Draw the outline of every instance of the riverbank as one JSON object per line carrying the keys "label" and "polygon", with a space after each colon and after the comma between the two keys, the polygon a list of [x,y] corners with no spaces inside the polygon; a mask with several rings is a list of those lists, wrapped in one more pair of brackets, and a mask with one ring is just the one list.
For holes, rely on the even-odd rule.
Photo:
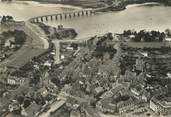
{"label": "riverbank", "polygon": [[64,28],[63,25],[58,25],[58,27],[54,27],[46,25],[43,23],[36,23],[37,26],[40,27],[43,32],[47,35],[49,36],[47,37],[51,40],[62,40],[71,39],[75,39],[76,35],[77,37],[77,31],[76,33],[75,29],[71,28]]}
{"label": "riverbank", "polygon": [[96,0],[90,0],[92,1],[88,0],[84,1],[79,0],[71,1],[70,0],[64,1],[48,0],[17,0],[20,1],[33,1],[38,2],[44,4],[57,4],[62,6],[63,7],[62,5],[66,5],[66,7],[75,9],[80,8],[80,9],[83,8],[94,8],[92,9],[100,8],[108,6],[110,7],[104,11],[120,11],[126,9],[128,5],[138,4],[151,3],[155,3],[153,2],[161,4],[168,6],[171,6],[171,1],[167,0],[166,1],[160,0],[130,0],[122,1],[116,0],[115,2],[111,1],[103,2]]}
{"label": "riverbank", "polygon": [[131,5],[132,6],[133,5],[137,5],[135,6],[140,5],[150,5],[148,6],[156,5],[160,5],[171,6],[171,2],[169,2],[169,0],[168,1],[167,3],[165,0],[165,2],[161,0],[140,0],[132,1],[128,0],[123,3],[122,4],[124,8],[125,6],[125,9],[129,7]]}
{"label": "riverbank", "polygon": [[146,5],[153,6],[156,5],[154,6],[159,5],[171,6],[171,2],[167,1],[169,2],[164,2],[160,0],[136,0],[134,1],[129,0],[125,1],[115,2],[109,4],[110,8],[109,6],[108,10],[115,11],[119,11],[127,9],[129,6]]}
{"label": "riverbank", "polygon": [[28,2],[32,1],[44,4],[58,4],[62,6],[63,5],[68,6],[70,8],[100,8],[105,6],[106,5],[102,2],[96,1],[97,0],[87,1],[77,1],[73,2],[72,0],[72,2],[68,1],[63,1],[49,0],[17,0],[19,1],[23,1]]}

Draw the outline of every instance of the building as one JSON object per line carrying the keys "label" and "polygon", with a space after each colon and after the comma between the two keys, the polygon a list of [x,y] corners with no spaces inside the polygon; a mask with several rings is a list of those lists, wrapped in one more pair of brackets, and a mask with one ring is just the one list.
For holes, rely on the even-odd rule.
{"label": "building", "polygon": [[103,99],[96,104],[96,108],[100,111],[104,113],[108,113],[112,114],[116,113],[116,108],[117,110],[116,105],[117,104],[113,104],[112,101],[112,97],[107,98]]}
{"label": "building", "polygon": [[74,110],[70,112],[70,117],[81,117],[81,115],[79,111],[74,111]]}
{"label": "building", "polygon": [[21,111],[23,112],[21,112],[23,116],[28,117],[33,117],[40,111],[41,107],[42,106],[38,105],[34,102],[33,102],[25,109]]}
{"label": "building", "polygon": [[144,102],[143,104],[143,100],[141,100],[129,99],[129,100],[122,102],[119,104],[118,105],[118,110],[119,114],[124,114],[128,112],[132,111],[139,108],[139,107],[143,106]]}
{"label": "building", "polygon": [[24,78],[20,78],[13,76],[12,76],[8,78],[7,79],[6,83],[10,85],[21,85],[25,83],[26,81],[26,79]]}
{"label": "building", "polygon": [[171,95],[167,94],[160,94],[158,95],[153,97],[150,101],[150,108],[156,113],[160,115],[171,115]]}
{"label": "building", "polygon": [[0,34],[0,49],[2,49],[4,44],[4,40],[5,42],[3,35]]}
{"label": "building", "polygon": [[95,96],[100,96],[104,91],[103,87],[98,87],[94,89]]}

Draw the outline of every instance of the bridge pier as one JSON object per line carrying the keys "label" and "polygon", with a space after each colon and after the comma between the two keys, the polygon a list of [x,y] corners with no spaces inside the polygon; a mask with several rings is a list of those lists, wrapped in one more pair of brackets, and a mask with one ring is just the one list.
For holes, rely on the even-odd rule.
{"label": "bridge pier", "polygon": [[45,17],[46,21],[48,21],[48,16]]}
{"label": "bridge pier", "polygon": [[80,17],[80,15],[78,11],[77,13],[77,17]]}
{"label": "bridge pier", "polygon": [[88,11],[85,12],[86,16],[88,16]]}
{"label": "bridge pier", "polygon": [[70,20],[72,17],[70,13],[69,16]]}
{"label": "bridge pier", "polygon": [[79,18],[80,17],[82,16],[82,12],[77,13],[79,14]]}
{"label": "bridge pier", "polygon": [[39,18],[36,18],[36,22],[39,22]]}
{"label": "bridge pier", "polygon": [[84,11],[81,12],[82,15],[80,16],[84,16]]}
{"label": "bridge pier", "polygon": [[91,10],[90,13],[90,15],[94,15],[95,12]]}
{"label": "bridge pier", "polygon": [[41,17],[41,22],[43,22],[43,17]]}
{"label": "bridge pier", "polygon": [[58,15],[57,16],[56,14],[55,19],[58,20]]}
{"label": "bridge pier", "polygon": [[61,13],[60,16],[61,21],[63,18]]}
{"label": "bridge pier", "polygon": [[53,19],[53,15],[49,16],[51,17],[51,22]]}
{"label": "bridge pier", "polygon": [[67,14],[64,14],[64,18],[67,19]]}
{"label": "bridge pier", "polygon": [[74,19],[76,17],[76,13],[74,11],[73,16]]}

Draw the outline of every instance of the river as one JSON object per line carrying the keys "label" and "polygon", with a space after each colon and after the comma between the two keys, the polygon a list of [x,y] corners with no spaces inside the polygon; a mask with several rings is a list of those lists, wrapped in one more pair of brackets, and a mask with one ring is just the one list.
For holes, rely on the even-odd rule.
{"label": "river", "polygon": [[[90,17],[86,17],[78,18],[70,20],[58,21],[59,22],[54,21],[54,22],[51,21],[46,23],[53,26],[57,26],[58,24],[62,24],[65,26],[63,27],[68,27],[75,28],[78,33],[79,34],[77,38],[83,38],[103,33],[110,32],[121,32],[126,29],[132,29],[139,30],[143,29],[150,30],[158,30],[163,31],[167,28],[171,28],[171,7],[167,7],[162,5],[156,4],[153,3],[153,5],[149,4],[137,5],[129,5],[126,10],[114,12],[104,13]],[[80,7],[76,7],[63,5],[47,4],[42,4],[35,2],[16,2],[12,3],[0,3],[0,15],[12,15],[14,16],[16,20],[26,20],[32,17],[37,16],[51,14],[62,12],[65,12],[78,9],[82,9]]]}

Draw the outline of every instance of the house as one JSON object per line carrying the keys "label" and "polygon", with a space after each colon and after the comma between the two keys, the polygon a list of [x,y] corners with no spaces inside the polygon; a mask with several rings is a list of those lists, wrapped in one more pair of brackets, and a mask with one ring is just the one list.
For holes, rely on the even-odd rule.
{"label": "house", "polygon": [[81,115],[79,111],[72,110],[70,113],[70,117],[81,117]]}
{"label": "house", "polygon": [[15,47],[14,42],[15,44],[15,38],[13,37],[11,37],[7,39],[4,46],[7,47],[14,48]]}
{"label": "house", "polygon": [[26,109],[25,107],[25,112],[26,112],[24,116],[27,117],[35,117],[36,113],[40,111],[41,108],[42,107],[34,102],[32,102]]}
{"label": "house", "polygon": [[141,54],[145,57],[148,57],[148,52],[142,52],[139,54]]}
{"label": "house", "polygon": [[116,106],[117,108],[116,104],[112,103],[112,97],[107,98],[103,99],[96,104],[96,108],[99,110],[104,113],[108,113],[112,114],[116,113],[116,108],[117,110]]}
{"label": "house", "polygon": [[139,107],[143,105],[141,104],[144,104],[142,100],[136,100],[132,98],[129,99],[129,100],[122,102],[119,104],[118,103],[118,108],[119,114],[123,114],[134,110],[135,109],[139,108]]}
{"label": "house", "polygon": [[4,44],[4,36],[0,34],[0,48],[2,48]]}
{"label": "house", "polygon": [[167,75],[168,78],[171,78],[171,73],[168,72]]}
{"label": "house", "polygon": [[44,66],[49,67],[51,67],[52,63],[50,61],[46,61],[44,64]]}
{"label": "house", "polygon": [[104,91],[103,87],[98,87],[94,89],[95,96],[97,96],[101,95]]}
{"label": "house", "polygon": [[83,111],[85,111],[85,115],[87,115],[84,117],[100,117],[99,113],[97,112],[96,111],[94,108],[88,106],[84,108],[86,109]]}
{"label": "house", "polygon": [[143,101],[144,100],[146,102],[150,100],[151,99],[151,95],[149,91],[148,93],[145,89],[145,92],[144,90],[141,97]]}
{"label": "house", "polygon": [[74,51],[74,48],[69,46],[65,49],[72,51],[73,49]]}
{"label": "house", "polygon": [[131,88],[131,92],[136,96],[140,96],[142,92],[142,90],[143,90],[141,86],[137,85],[137,86]]}
{"label": "house", "polygon": [[15,100],[12,100],[14,101],[10,104],[9,104],[8,108],[10,112],[17,110],[21,109],[20,108],[20,107],[19,103]]}
{"label": "house", "polygon": [[46,97],[48,94],[48,90],[44,87],[41,88],[37,91],[40,92],[41,96]]}
{"label": "house", "polygon": [[10,85],[21,85],[25,83],[26,81],[26,79],[24,78],[20,78],[12,76],[8,78],[7,79],[6,83]]}

